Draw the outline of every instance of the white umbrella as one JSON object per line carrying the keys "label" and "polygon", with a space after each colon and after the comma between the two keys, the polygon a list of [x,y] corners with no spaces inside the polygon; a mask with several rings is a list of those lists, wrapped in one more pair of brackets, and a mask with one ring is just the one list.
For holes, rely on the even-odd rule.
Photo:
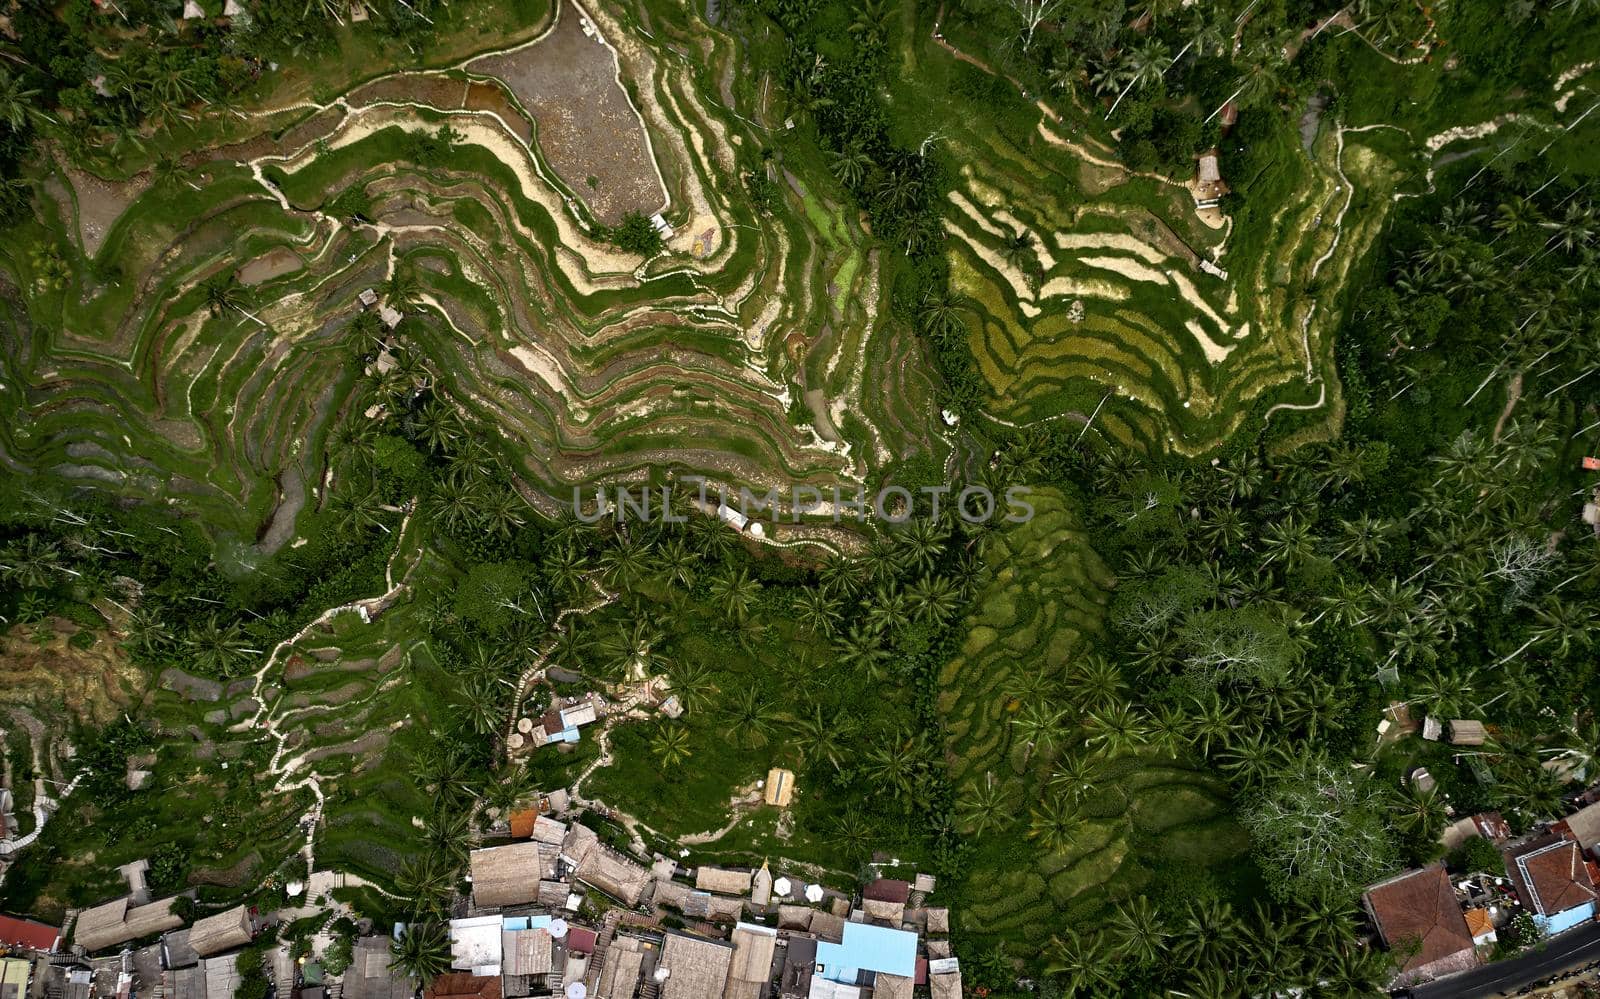
{"label": "white umbrella", "polygon": [[584,999],[587,995],[587,986],[581,981],[575,981],[566,986],[566,996],[570,999]]}
{"label": "white umbrella", "polygon": [[563,919],[557,918],[552,920],[548,927],[548,931],[553,939],[563,939],[569,930],[568,923]]}
{"label": "white umbrella", "polygon": [[805,892],[805,897],[809,902],[816,903],[820,902],[824,897],[824,890],[821,885],[817,884],[807,885]]}
{"label": "white umbrella", "polygon": [[790,880],[785,877],[780,877],[773,883],[773,889],[776,894],[783,897],[787,897],[791,894],[792,886]]}

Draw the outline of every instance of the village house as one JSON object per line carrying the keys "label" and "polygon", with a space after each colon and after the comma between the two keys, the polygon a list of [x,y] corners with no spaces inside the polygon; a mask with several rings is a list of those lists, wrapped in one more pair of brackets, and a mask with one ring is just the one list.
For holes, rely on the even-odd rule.
{"label": "village house", "polygon": [[343,975],[343,999],[411,999],[415,995],[417,984],[415,979],[399,975],[391,966],[390,938],[378,936],[370,936],[357,939],[352,951],[352,963]]}
{"label": "village house", "polygon": [[654,977],[659,984],[659,999],[715,999],[723,995],[734,951],[730,944],[673,932],[665,934],[662,950]]}
{"label": "village house", "polygon": [[45,953],[55,952],[60,946],[62,937],[62,929],[31,920],[0,915],[0,943],[14,950],[30,950]]}
{"label": "village house", "polygon": [[554,879],[561,851],[557,846],[535,840],[475,850],[468,855],[474,905],[480,908],[493,908],[536,902],[540,897],[541,880]]}
{"label": "village house", "polygon": [[142,905],[133,905],[131,896],[117,899],[86,910],[79,914],[73,929],[73,942],[90,953],[168,931],[183,925],[183,920],[175,912],[176,897]]}
{"label": "village house", "polygon": [[1548,935],[1562,932],[1594,918],[1597,893],[1593,876],[1578,843],[1551,832],[1503,852],[1507,873],[1520,901],[1534,913],[1541,929]]}
{"label": "village house", "polygon": [[[818,941],[812,995],[816,996],[816,979],[821,979],[838,986],[874,988],[876,996],[880,978],[885,989],[896,990],[902,988],[899,980],[914,981],[917,969],[917,938],[915,934],[902,930],[861,923],[845,922],[840,942]],[[851,995],[836,989],[827,997]],[[904,993],[909,997],[909,987]]]}
{"label": "village house", "polygon": [[740,922],[735,928],[732,935],[733,952],[724,993],[726,999],[766,999],[777,943],[777,932],[770,927]]}
{"label": "village house", "polygon": [[1557,823],[1553,826],[1553,830],[1578,844],[1580,848],[1591,858],[1595,858],[1595,848],[1600,842],[1600,802],[1588,805]]}
{"label": "village house", "polygon": [[720,894],[740,896],[749,894],[751,890],[752,876],[750,871],[740,871],[704,866],[697,869],[695,886],[699,890]]}
{"label": "village house", "polygon": [[1479,964],[1472,937],[1444,866],[1436,863],[1420,870],[1408,872],[1375,885],[1363,895],[1363,904],[1386,947],[1391,950],[1409,954],[1401,965],[1394,985],[1405,985],[1469,969]]}

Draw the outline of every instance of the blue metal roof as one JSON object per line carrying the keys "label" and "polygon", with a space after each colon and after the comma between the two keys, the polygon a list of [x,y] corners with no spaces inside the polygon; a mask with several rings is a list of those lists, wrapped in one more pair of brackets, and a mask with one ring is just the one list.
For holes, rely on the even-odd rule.
{"label": "blue metal roof", "polygon": [[914,977],[916,968],[916,935],[907,931],[858,923],[845,923],[842,944],[820,941],[817,945],[816,961],[822,977],[841,984],[855,984],[861,971]]}

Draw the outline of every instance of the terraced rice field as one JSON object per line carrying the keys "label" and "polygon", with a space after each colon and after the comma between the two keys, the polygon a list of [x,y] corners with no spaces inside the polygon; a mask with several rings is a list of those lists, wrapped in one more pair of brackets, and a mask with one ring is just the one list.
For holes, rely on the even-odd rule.
{"label": "terraced rice field", "polygon": [[[1087,641],[1099,633],[1112,578],[1088,544],[1075,511],[1059,493],[1035,494],[1036,518],[986,542],[998,547],[985,561],[1000,568],[981,593],[960,654],[942,671],[940,707],[947,719],[947,752],[958,801],[976,799],[985,785],[996,784],[1002,791],[997,827],[972,840],[977,846],[959,916],[962,930],[981,938],[1020,940],[1039,946],[1061,927],[1097,921],[1114,901],[1151,888],[1160,867],[1174,863],[1208,867],[1237,859],[1247,846],[1244,831],[1229,819],[1226,788],[1214,777],[1172,759],[1144,753],[1115,756],[1098,765],[1094,788],[1077,807],[1082,821],[1069,846],[1051,851],[1026,838],[1028,815],[1047,793],[1050,760],[1030,752],[1011,724],[1027,699],[1014,693],[1019,678],[1036,675],[1058,682],[1087,650]],[[1082,711],[1068,707],[1067,725],[1080,723]]]}
{"label": "terraced rice field", "polygon": [[[464,403],[501,430],[546,509],[570,501],[572,484],[680,472],[758,489],[797,481],[849,487],[890,457],[923,452],[943,461],[928,378],[908,331],[880,323],[879,268],[856,219],[806,182],[769,167],[785,198],[770,215],[756,215],[736,184],[739,158],[759,142],[749,123],[707,94],[734,91],[731,42],[700,24],[623,23],[618,12],[565,2],[533,43],[438,69],[380,77],[328,102],[262,113],[257,137],[189,156],[175,175],[108,185],[62,168],[43,223],[56,260],[8,259],[0,405],[25,412],[0,442],[10,460],[144,496],[201,507],[245,542],[288,540],[294,513],[316,494],[320,471],[310,459],[329,427],[345,419],[361,353],[374,345],[350,333],[360,293],[395,278],[410,291],[399,331]],[[666,253],[647,262],[600,241],[595,225],[659,209],[674,229]],[[419,139],[452,129],[448,166],[417,164]],[[205,284],[238,277],[237,306],[207,309]],[[792,422],[791,403],[809,400],[813,422]],[[838,432],[850,401],[854,441]],[[341,206],[363,205],[364,222]]]}
{"label": "terraced rice field", "polygon": [[[1254,401],[1285,385],[1296,402],[1318,400],[1338,311],[1331,306],[1345,273],[1382,224],[1381,209],[1340,228],[1351,187],[1339,176],[1340,149],[1347,171],[1357,162],[1368,175],[1384,170],[1374,154],[1331,134],[1319,141],[1314,158],[1285,158],[1293,174],[1292,195],[1277,208],[1268,233],[1254,233],[1250,245],[1201,219],[1186,187],[1122,172],[1088,204],[1069,205],[1050,196],[1068,184],[1087,189],[1115,165],[1114,154],[1085,139],[1070,139],[1046,118],[1025,161],[1005,158],[980,128],[963,137],[965,167],[947,219],[954,284],[970,300],[976,317],[970,343],[994,398],[991,413],[1004,422],[1030,424],[1075,412],[1080,420],[1105,390],[1114,398],[1096,425],[1118,441],[1198,454],[1238,428]],[[1007,242],[1017,235],[1032,237],[1027,251],[1007,254]]]}

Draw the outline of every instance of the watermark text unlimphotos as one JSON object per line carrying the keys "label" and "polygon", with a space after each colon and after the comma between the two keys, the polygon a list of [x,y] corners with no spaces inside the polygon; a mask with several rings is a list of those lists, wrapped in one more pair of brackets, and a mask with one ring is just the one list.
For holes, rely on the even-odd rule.
{"label": "watermark text unlimphotos", "polygon": [[[742,486],[733,493],[698,477],[688,477],[689,493],[702,510],[714,512],[738,526],[757,520],[796,523],[822,520],[863,522],[873,518],[892,524],[904,523],[916,516],[918,495],[928,498],[923,509],[936,518],[946,509],[970,524],[1000,521],[1024,524],[1035,515],[1028,486],[1009,486],[999,495],[984,485],[904,487],[890,484],[869,495],[864,489],[820,488],[803,484],[791,485],[787,491],[774,487],[758,493]],[[572,501],[574,514],[581,522],[594,523],[610,515],[619,521],[631,520],[682,523],[688,519],[673,502],[677,486],[614,486],[609,489],[602,485],[589,490],[574,486]]]}

